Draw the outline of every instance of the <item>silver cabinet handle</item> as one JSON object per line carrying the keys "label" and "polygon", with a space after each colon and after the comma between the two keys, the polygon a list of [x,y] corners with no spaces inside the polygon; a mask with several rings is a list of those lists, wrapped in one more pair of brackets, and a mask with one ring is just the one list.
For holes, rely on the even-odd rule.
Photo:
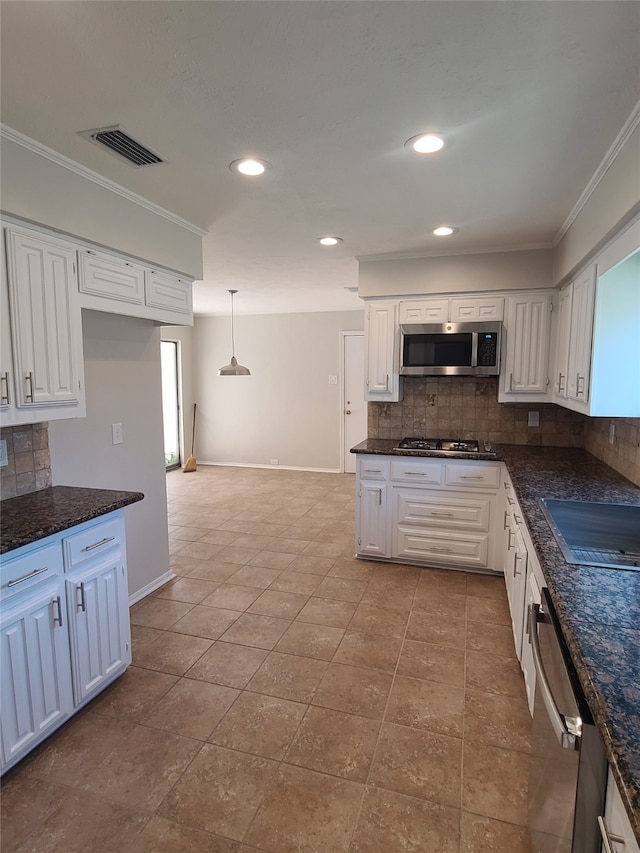
{"label": "silver cabinet handle", "polygon": [[551,724],[555,734],[562,748],[574,750],[578,749],[581,735],[581,728],[582,722],[580,718],[566,717],[559,712],[553,696],[542,660],[540,649],[537,626],[539,622],[550,622],[549,618],[538,603],[529,604],[528,617],[528,631],[535,668],[541,695]]}
{"label": "silver cabinet handle", "polygon": [[57,624],[61,627],[63,626],[62,609],[60,596],[58,596],[52,600],[52,607],[57,608],[57,612],[58,616],[54,615],[53,620],[53,625]]}
{"label": "silver cabinet handle", "polygon": [[558,391],[559,393],[564,391],[565,390],[565,386],[563,380],[566,379],[565,375],[560,372],[558,378]]}
{"label": "silver cabinet handle", "polygon": [[382,504],[382,490],[380,487],[378,490],[377,488],[378,496],[378,505],[381,506]]}
{"label": "silver cabinet handle", "polygon": [[85,585],[83,581],[78,585],[75,590],[80,592],[80,603],[76,602],[76,607],[83,612],[86,612],[86,600]]}
{"label": "silver cabinet handle", "polygon": [[[576,374],[576,395],[584,395],[584,386],[585,376],[581,376],[580,374]],[[582,382],[582,387],[580,386]]]}
{"label": "silver cabinet handle", "polygon": [[93,550],[109,542],[113,541],[116,538],[112,536],[113,537],[108,537],[104,538],[98,542],[95,543],[82,549],[83,552],[88,552]]}
{"label": "silver cabinet handle", "polygon": [[34,403],[33,388],[33,372],[30,372],[25,375],[25,381],[29,383],[29,393],[26,394],[25,401]]}
{"label": "silver cabinet handle", "polygon": [[429,476],[428,472],[414,471],[404,471],[403,473],[404,475],[415,476]]}
{"label": "silver cabinet handle", "polygon": [[482,480],[485,478],[481,475],[460,475],[460,479],[467,480]]}
{"label": "silver cabinet handle", "polygon": [[503,530],[507,530],[508,528],[508,523],[509,517],[508,510],[504,510]]}
{"label": "silver cabinet handle", "polygon": [[514,512],[514,516],[513,514],[514,519],[519,526],[522,522],[522,517]]}
{"label": "silver cabinet handle", "polygon": [[509,505],[513,505],[516,503],[515,499],[510,496],[507,496],[507,502]]}
{"label": "silver cabinet handle", "polygon": [[436,517],[445,517],[449,518],[454,517],[454,513],[452,512],[441,511],[433,510],[435,511],[431,511],[430,515]]}
{"label": "silver cabinet handle", "polygon": [[10,403],[9,379],[9,375],[7,371],[5,371],[0,378],[0,380],[4,385],[4,392],[1,397],[0,402],[9,405]]}
{"label": "silver cabinet handle", "polygon": [[509,376],[509,391],[512,391],[513,389],[513,373],[510,373]]}
{"label": "silver cabinet handle", "polygon": [[41,568],[36,569],[18,578],[12,580],[7,583],[7,587],[12,587],[32,578],[38,575],[47,571],[48,567],[46,566]]}
{"label": "silver cabinet handle", "polygon": [[508,531],[508,537],[507,550],[510,551],[512,547],[512,536],[514,535],[512,530],[510,528]]}
{"label": "silver cabinet handle", "polygon": [[449,553],[453,550],[451,548],[447,547],[432,546],[430,549],[431,551],[439,553]]}
{"label": "silver cabinet handle", "polygon": [[389,376],[390,375],[386,374],[385,389],[385,390],[389,390]]}
{"label": "silver cabinet handle", "polygon": [[514,567],[513,574],[514,578],[521,573],[517,570],[518,562],[523,559],[521,555],[516,552],[515,551],[514,560]]}
{"label": "silver cabinet handle", "polygon": [[598,816],[597,819],[605,853],[615,853],[612,846],[612,843],[619,844],[625,847],[625,839],[619,835],[610,833],[602,816]]}

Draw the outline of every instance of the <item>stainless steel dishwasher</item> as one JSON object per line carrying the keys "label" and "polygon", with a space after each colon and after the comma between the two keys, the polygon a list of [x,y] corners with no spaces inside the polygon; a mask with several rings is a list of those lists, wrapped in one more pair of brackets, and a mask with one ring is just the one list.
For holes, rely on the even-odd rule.
{"label": "stainless steel dishwasher", "polygon": [[602,742],[594,724],[563,638],[547,588],[542,590],[542,603],[529,606],[528,630],[536,671],[536,682],[529,784],[529,819],[532,853],[601,853],[601,838],[597,817],[603,813],[607,773],[607,762]]}

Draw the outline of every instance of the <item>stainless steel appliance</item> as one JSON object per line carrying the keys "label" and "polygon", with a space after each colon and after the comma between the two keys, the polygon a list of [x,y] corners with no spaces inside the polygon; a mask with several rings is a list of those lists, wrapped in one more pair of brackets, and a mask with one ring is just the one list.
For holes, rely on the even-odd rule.
{"label": "stainless steel appliance", "polygon": [[607,772],[607,763],[603,745],[590,713],[557,620],[547,588],[542,590],[542,603],[529,605],[528,630],[536,673],[536,687],[533,721],[529,785],[529,819],[532,853],[601,853],[601,839],[597,816],[603,814]]}
{"label": "stainless steel appliance", "polygon": [[411,437],[404,437],[394,449],[395,451],[402,450],[415,451],[419,450],[434,451],[457,452],[465,452],[476,453],[481,451],[489,453],[493,451],[490,442],[483,442],[473,439],[454,439]]}
{"label": "stainless steel appliance", "polygon": [[553,499],[540,499],[540,505],[567,562],[609,568],[640,570],[640,505]]}
{"label": "stainless steel appliance", "polygon": [[401,345],[400,374],[408,376],[452,375],[499,375],[502,323],[498,322],[479,323],[407,324],[401,325]]}

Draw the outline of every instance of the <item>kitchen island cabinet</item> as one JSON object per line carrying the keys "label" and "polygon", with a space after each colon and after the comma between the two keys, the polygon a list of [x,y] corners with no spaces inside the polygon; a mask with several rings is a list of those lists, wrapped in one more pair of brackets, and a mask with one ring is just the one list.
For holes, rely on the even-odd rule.
{"label": "kitchen island cabinet", "polygon": [[124,520],[123,507],[143,498],[141,493],[58,487],[3,501],[2,557],[0,561],[0,650],[2,669],[2,707],[0,718],[2,741],[2,771],[6,771],[127,668],[131,661]]}

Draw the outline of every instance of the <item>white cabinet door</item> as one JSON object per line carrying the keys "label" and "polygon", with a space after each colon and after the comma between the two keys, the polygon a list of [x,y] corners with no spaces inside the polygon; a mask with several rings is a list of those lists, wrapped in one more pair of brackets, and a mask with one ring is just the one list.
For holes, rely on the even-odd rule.
{"label": "white cabinet door", "polygon": [[525,294],[507,297],[505,326],[506,352],[501,378],[499,400],[503,402],[514,399],[534,401],[547,394],[548,380],[548,362],[551,298],[550,294]]}
{"label": "white cabinet door", "polygon": [[399,319],[400,323],[445,323],[449,320],[449,299],[427,299],[425,300],[404,300],[400,302],[399,313]]}
{"label": "white cabinet door", "polygon": [[144,296],[144,268],[119,257],[98,253],[89,249],[78,252],[79,268],[79,289],[80,293],[91,295],[133,304],[142,305]]}
{"label": "white cabinet door", "polygon": [[589,400],[590,377],[595,288],[595,265],[591,265],[578,279],[573,282],[573,293],[571,317],[571,338],[569,352],[567,374],[567,398],[587,404]]}
{"label": "white cabinet door", "polygon": [[73,702],[68,636],[64,603],[58,594],[60,589],[57,583],[47,585],[20,607],[13,607],[3,615],[0,636],[1,691],[2,703],[1,725],[3,749],[3,764],[14,763],[49,732],[58,726],[72,712]]}
{"label": "white cabinet door", "polygon": [[401,399],[401,385],[399,371],[397,304],[393,302],[374,302],[367,305],[365,317],[366,321],[365,328],[365,400],[396,402]]}
{"label": "white cabinet door", "polygon": [[0,412],[2,416],[2,426],[7,425],[13,422],[13,417],[15,394],[13,359],[11,344],[11,335],[9,313],[9,302],[4,241],[0,239],[0,374]]}
{"label": "white cabinet door", "polygon": [[[16,375],[16,405],[22,408],[35,409],[49,406],[78,407],[83,399],[82,334],[75,265],[75,251],[68,245],[51,237],[7,228],[7,259],[13,352]],[[79,416],[75,410],[68,416]]]}
{"label": "white cabinet door", "polygon": [[467,298],[455,298],[450,300],[449,320],[454,323],[463,322],[502,321],[504,317],[504,298],[498,297],[487,297],[483,298],[475,297]]}
{"label": "white cabinet door", "polygon": [[567,378],[571,333],[571,313],[573,293],[573,284],[570,284],[559,293],[555,317],[555,360],[553,372],[553,390],[554,398],[560,398],[558,402],[567,397]]}
{"label": "white cabinet door", "polygon": [[192,282],[188,279],[182,279],[171,274],[154,270],[145,270],[145,304],[152,308],[167,310],[172,313],[192,315]]}
{"label": "white cabinet door", "polygon": [[[640,847],[636,839],[619,792],[616,782],[609,768],[607,779],[607,786],[604,822],[601,832],[606,832],[609,837],[610,846],[613,853],[640,853]],[[603,843],[602,853],[608,853]]]}
{"label": "white cabinet door", "polygon": [[368,556],[385,557],[389,556],[387,525],[388,484],[378,481],[363,481],[359,483],[358,500],[358,509],[356,521],[357,537],[357,553]]}
{"label": "white cabinet door", "polygon": [[73,572],[66,580],[67,598],[74,669],[74,687],[75,703],[80,704],[85,698],[98,691],[117,674],[125,669],[131,661],[130,640],[125,566],[120,551],[116,551],[95,566]]}

